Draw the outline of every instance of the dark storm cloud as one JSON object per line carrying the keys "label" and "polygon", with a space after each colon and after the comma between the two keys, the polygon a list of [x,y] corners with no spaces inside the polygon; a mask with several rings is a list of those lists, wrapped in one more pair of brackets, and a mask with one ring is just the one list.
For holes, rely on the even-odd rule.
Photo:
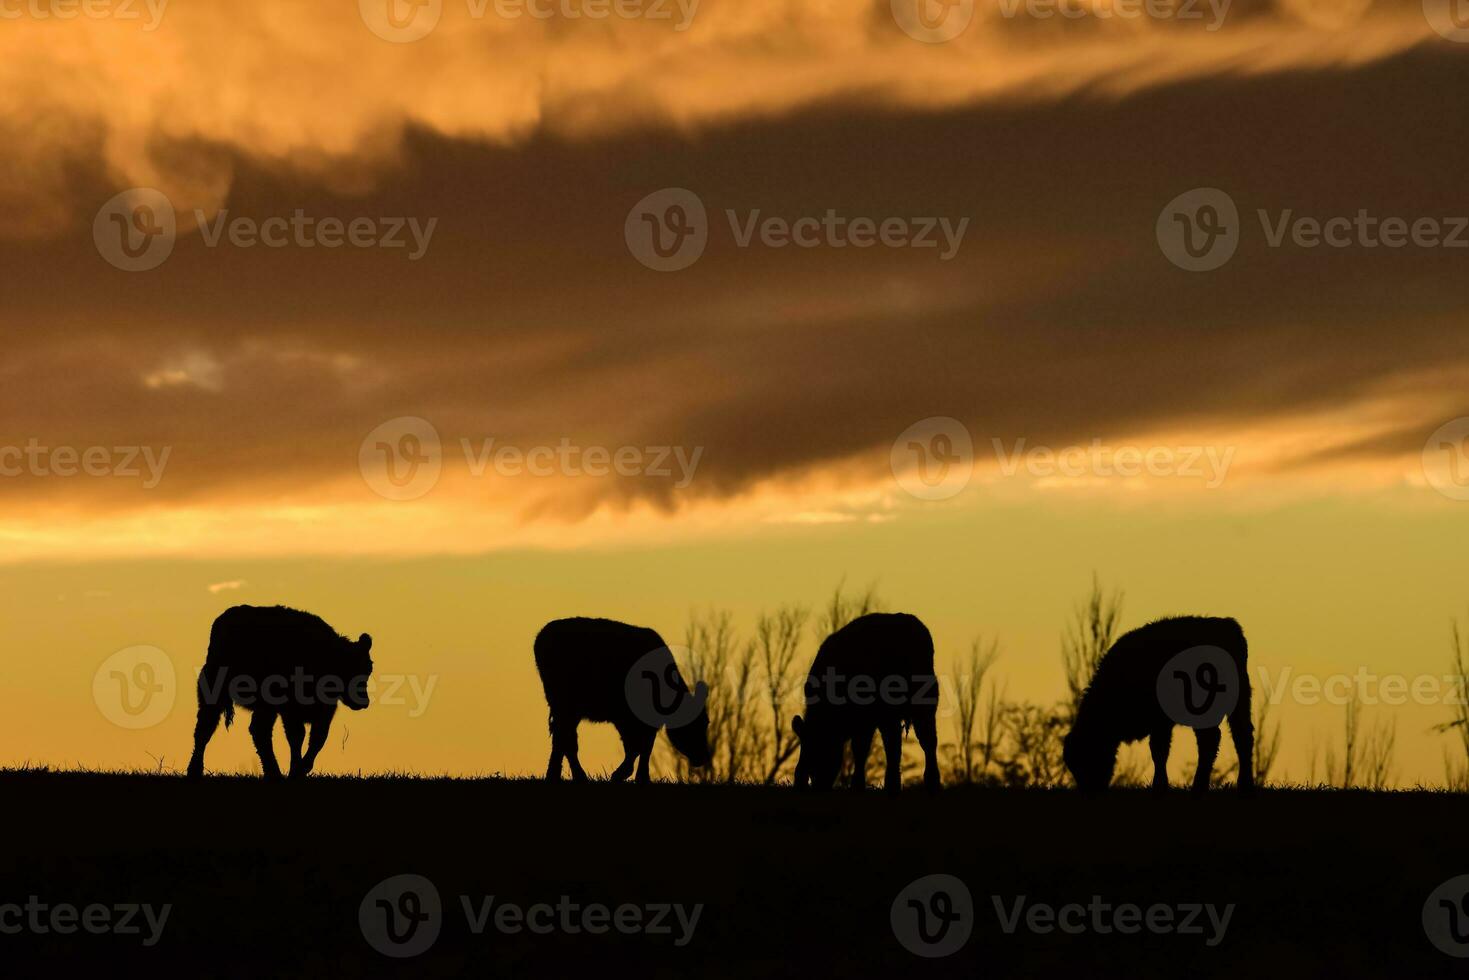
{"label": "dark storm cloud", "polygon": [[[885,449],[908,424],[935,414],[961,418],[977,436],[1053,444],[1191,424],[1248,423],[1350,404],[1404,378],[1465,365],[1468,248],[1270,247],[1258,215],[1446,217],[1469,214],[1460,172],[1469,123],[1451,100],[1469,75],[1469,51],[1443,42],[1363,67],[1183,81],[1127,95],[922,111],[841,101],[771,118],[750,118],[678,136],[654,124],[591,137],[539,135],[502,147],[412,130],[373,189],[351,197],[328,191],[321,180],[228,151],[228,215],[439,219],[422,259],[388,248],[208,247],[198,233],[184,234],[159,269],[126,274],[98,257],[88,213],[59,236],[1,243],[7,349],[0,375],[4,443],[171,445],[175,456],[159,499],[302,492],[353,471],[362,436],[394,415],[428,417],[448,441],[495,436],[504,444],[703,445],[697,493],[733,494],[757,480]],[[736,247],[724,210],[781,217],[968,218],[963,244],[950,262],[933,249]],[[1162,206],[1195,186],[1226,190],[1242,216],[1239,251],[1218,271],[1191,274],[1170,264],[1153,236]],[[629,208],[662,187],[690,188],[709,210],[710,243],[700,259],[682,272],[655,273],[634,260],[622,235]],[[1449,384],[1424,394],[1422,425],[1354,449],[1367,455],[1412,451],[1460,400]],[[97,158],[71,167],[69,184],[100,204],[116,191]],[[665,483],[602,481],[606,495],[667,495]],[[0,494],[30,494],[33,480],[0,480]],[[94,494],[97,486],[79,482],[60,493]]]}

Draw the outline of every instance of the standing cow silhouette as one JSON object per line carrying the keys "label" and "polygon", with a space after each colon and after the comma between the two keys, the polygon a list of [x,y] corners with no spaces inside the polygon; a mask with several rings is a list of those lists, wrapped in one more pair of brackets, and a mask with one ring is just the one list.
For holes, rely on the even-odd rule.
{"label": "standing cow silhouette", "polygon": [[796,788],[830,789],[840,771],[845,744],[851,743],[854,789],[865,788],[867,761],[875,732],[881,734],[886,762],[884,789],[896,793],[901,787],[901,752],[904,730],[910,724],[925,755],[923,783],[930,792],[940,789],[936,725],[939,689],[934,670],[934,649],[930,632],[916,616],[900,613],[873,613],[856,618],[826,638],[819,648],[806,683],[806,716],[795,715],[791,725],[801,744],[795,775]]}
{"label": "standing cow silhouette", "polygon": [[1253,787],[1253,726],[1246,640],[1239,623],[1230,618],[1188,616],[1164,618],[1122,635],[1102,657],[1078,707],[1074,724],[1064,741],[1063,758],[1079,788],[1090,791],[1106,790],[1113,776],[1119,745],[1148,738],[1154,765],[1153,790],[1168,789],[1167,765],[1173,730],[1180,723],[1194,729],[1199,754],[1192,791],[1207,791],[1221,740],[1220,722],[1227,718],[1239,766],[1238,790],[1248,793]]}
{"label": "standing cow silhouette", "polygon": [[[368,707],[367,683],[372,670],[372,637],[363,633],[356,642],[340,635],[318,616],[286,607],[235,606],[220,615],[213,624],[207,657],[198,679],[198,712],[188,776],[196,779],[204,774],[204,752],[222,717],[229,728],[236,705],[252,712],[249,729],[266,779],[279,779],[282,775],[272,747],[272,733],[277,717],[281,720],[290,752],[289,777],[298,778],[308,775],[326,742],[338,702],[355,711]],[[311,738],[302,753],[308,725]]]}
{"label": "standing cow silhouette", "polygon": [[624,781],[636,768],[638,784],[651,782],[650,760],[658,729],[665,727],[670,743],[695,766],[707,766],[712,759],[708,743],[707,686],[701,682],[691,692],[679,672],[669,648],[656,631],[608,619],[578,617],[551,621],[538,634],[534,643],[535,660],[547,702],[552,746],[546,777],[550,781],[560,780],[563,758],[569,765],[574,782],[587,779],[578,757],[577,728],[581,720],[613,723],[621,737],[626,757],[609,778]]}

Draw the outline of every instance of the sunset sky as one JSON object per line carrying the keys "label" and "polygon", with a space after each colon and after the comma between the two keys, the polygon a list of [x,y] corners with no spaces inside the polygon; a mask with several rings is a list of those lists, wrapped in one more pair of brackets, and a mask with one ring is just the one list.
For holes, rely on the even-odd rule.
{"label": "sunset sky", "polygon": [[[921,0],[940,37],[913,25],[902,0],[665,0],[640,16],[592,16],[598,0],[555,0],[536,18],[503,0],[402,3],[227,2],[102,4],[88,17],[30,0],[0,8],[0,322],[0,606],[10,651],[0,697],[0,765],[181,766],[190,747],[193,685],[214,616],[233,603],[298,605],[352,636],[370,631],[379,675],[405,678],[398,700],[342,717],[318,769],[529,773],[543,768],[549,744],[530,640],[547,619],[585,613],[647,624],[678,643],[692,609],[729,608],[747,631],[758,610],[875,582],[887,603],[929,623],[944,667],[978,635],[998,637],[1010,695],[1048,702],[1061,696],[1059,633],[1094,576],[1126,592],[1124,627],[1176,612],[1236,616],[1246,628],[1256,677],[1353,675],[1442,677],[1453,618],[1469,616],[1463,537],[1469,520],[1469,187],[1464,170],[1469,9],[1455,32],[1450,1],[1318,0],[1192,4],[1199,16],[1127,16],[1128,0],[1085,2],[1084,16],[1047,15],[1044,0]],[[172,708],[146,728],[117,725],[94,697],[94,677],[111,655],[154,646],[175,670]],[[1399,784],[1442,780],[1448,693],[1368,708],[1363,721],[1397,722]],[[1168,237],[1174,202],[1201,188],[1231,204],[1235,250],[1212,269],[1191,271]],[[1304,780],[1311,751],[1340,738],[1342,708],[1282,695],[1283,774]],[[661,272],[636,233],[692,199],[704,251]],[[858,222],[931,230],[935,247],[859,241]],[[237,729],[210,745],[212,771],[249,768],[249,737]],[[614,735],[583,731],[588,768],[615,765]],[[912,443],[949,458],[948,483],[924,483]],[[769,218],[808,221],[809,246],[758,231]],[[1388,219],[1435,233],[1384,245]],[[128,270],[142,225],[152,268]],[[1301,217],[1350,237],[1315,244]]]}

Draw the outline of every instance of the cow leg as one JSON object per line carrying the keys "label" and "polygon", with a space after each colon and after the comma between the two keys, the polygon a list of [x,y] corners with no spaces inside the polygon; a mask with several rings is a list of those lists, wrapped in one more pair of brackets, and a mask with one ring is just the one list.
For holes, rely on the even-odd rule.
{"label": "cow leg", "polygon": [[1173,727],[1171,723],[1166,726],[1158,728],[1150,735],[1149,744],[1154,767],[1152,789],[1156,792],[1165,792],[1169,789],[1167,765],[1170,752]]}
{"label": "cow leg", "polygon": [[548,716],[548,730],[551,736],[551,751],[545,778],[549,782],[558,782],[561,777],[561,770],[563,759],[563,754],[556,733],[555,715],[553,713]]}
{"label": "cow leg", "polygon": [[918,742],[925,756],[925,762],[923,778],[925,790],[936,793],[940,788],[940,772],[937,751],[936,712],[925,712],[918,713],[913,719],[912,724]]}
{"label": "cow leg", "polygon": [[302,778],[308,775],[312,772],[316,759],[327,742],[334,711],[315,717],[311,722],[309,739],[307,743],[306,750],[301,762],[299,771]]}
{"label": "cow leg", "polygon": [[288,747],[290,758],[288,772],[289,778],[297,778],[301,775],[302,749],[306,736],[305,723],[298,717],[282,714],[281,718],[283,730]]}
{"label": "cow leg", "polygon": [[1201,728],[1195,730],[1198,747],[1198,764],[1192,786],[1192,792],[1199,793],[1207,791],[1220,744],[1221,734],[1219,727]]}
{"label": "cow leg", "polygon": [[850,786],[853,790],[860,791],[866,789],[866,769],[874,734],[874,729],[870,727],[856,731],[851,739],[852,772]]}
{"label": "cow leg", "polygon": [[260,702],[253,711],[249,730],[257,752],[261,761],[263,774],[266,779],[281,779],[282,775],[273,751],[272,740],[272,732],[277,715]]}
{"label": "cow leg", "polygon": [[553,737],[556,747],[554,751],[558,751],[565,756],[569,764],[574,782],[584,782],[587,778],[578,758],[577,720],[573,720],[568,723],[558,720],[555,724]]}
{"label": "cow leg", "polygon": [[642,785],[651,784],[650,762],[657,733],[656,729],[650,729],[638,750],[638,760],[636,782]]}
{"label": "cow leg", "polygon": [[886,765],[884,788],[887,793],[892,794],[899,792],[901,788],[901,760],[903,740],[903,728],[901,723],[896,721],[883,726],[881,731]]}
{"label": "cow leg", "polygon": [[1253,760],[1254,734],[1249,684],[1246,676],[1239,702],[1229,717],[1230,734],[1237,755],[1239,770],[1237,788],[1242,793],[1248,793],[1253,790],[1254,784]]}
{"label": "cow leg", "polygon": [[621,782],[633,773],[634,769],[642,750],[642,742],[630,727],[618,723],[617,728],[624,750],[624,759],[609,777],[612,782]]}
{"label": "cow leg", "polygon": [[216,730],[223,710],[213,705],[201,702],[198,707],[198,711],[194,733],[194,742],[193,753],[187,769],[188,778],[201,778],[204,773],[204,760],[205,748]]}

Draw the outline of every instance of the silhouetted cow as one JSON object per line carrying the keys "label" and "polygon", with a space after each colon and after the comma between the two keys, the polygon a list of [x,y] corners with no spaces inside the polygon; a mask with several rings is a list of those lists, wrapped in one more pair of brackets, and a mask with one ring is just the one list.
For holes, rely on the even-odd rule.
{"label": "silhouetted cow", "polygon": [[845,743],[852,743],[853,788],[865,788],[866,765],[874,733],[881,733],[886,761],[885,790],[896,793],[901,787],[901,749],[905,729],[910,723],[925,755],[924,784],[930,792],[939,789],[936,724],[939,690],[933,667],[934,651],[930,632],[918,618],[908,614],[875,613],[859,617],[827,637],[819,649],[806,682],[806,716],[795,715],[791,725],[801,744],[795,775],[795,786],[829,789],[839,773]]}
{"label": "silhouetted cow", "polygon": [[704,704],[708,689],[702,682],[690,693],[666,644],[655,631],[607,619],[571,618],[549,622],[535,638],[534,655],[548,706],[552,747],[546,778],[559,781],[563,756],[569,763],[574,781],[587,779],[578,759],[577,728],[581,720],[613,723],[621,737],[626,757],[611,775],[613,781],[625,780],[636,764],[638,783],[650,782],[650,758],[658,729],[665,726],[670,743],[695,766],[706,766],[711,759],[707,739],[708,717]]}
{"label": "silhouetted cow", "polygon": [[[1148,738],[1154,766],[1153,789],[1168,789],[1167,765],[1173,729],[1177,723],[1194,726],[1199,758],[1192,788],[1196,793],[1207,790],[1221,737],[1219,719],[1226,711],[1239,765],[1238,789],[1248,792],[1253,786],[1253,730],[1246,640],[1239,624],[1232,618],[1177,617],[1158,620],[1121,636],[1102,657],[1079,705],[1073,727],[1064,742],[1064,760],[1081,790],[1104,790],[1112,780],[1119,744]],[[1206,682],[1229,701],[1220,703],[1212,716],[1204,713],[1214,696]],[[1198,723],[1182,715],[1201,711]],[[1170,710],[1167,698],[1180,698],[1179,705]],[[1189,654],[1200,649],[1213,650],[1212,654]],[[1203,665],[1201,658],[1219,662]]]}
{"label": "silhouetted cow", "polygon": [[[250,732],[267,779],[282,777],[272,749],[272,732],[276,718],[280,717],[291,754],[289,775],[294,778],[309,774],[325,741],[339,701],[354,711],[368,707],[367,682],[372,670],[370,635],[362,634],[356,642],[340,635],[316,615],[284,607],[235,606],[221,614],[213,624],[207,657],[198,679],[198,712],[188,776],[203,776],[205,749],[223,715],[228,728],[237,705],[252,712]],[[303,757],[302,745],[308,723],[311,736]]]}

